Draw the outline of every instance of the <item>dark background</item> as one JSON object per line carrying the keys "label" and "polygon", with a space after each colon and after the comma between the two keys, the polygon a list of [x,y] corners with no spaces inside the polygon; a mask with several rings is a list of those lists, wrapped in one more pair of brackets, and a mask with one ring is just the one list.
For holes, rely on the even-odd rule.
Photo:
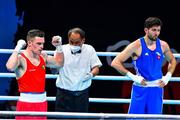
{"label": "dark background", "polygon": [[[17,10],[16,15],[20,16],[24,15],[24,22],[23,26],[19,26],[15,38],[14,43],[21,38],[25,39],[27,31],[31,29],[37,28],[42,30],[46,33],[46,37],[45,50],[55,50],[51,44],[51,39],[53,35],[58,35],[62,36],[63,40],[63,44],[68,43],[67,38],[67,34],[68,30],[74,27],[79,27],[83,29],[86,33],[86,43],[92,45],[98,52],[102,51],[106,51],[107,47],[116,43],[121,40],[128,40],[131,42],[140,37],[144,35],[143,27],[144,21],[147,17],[154,16],[158,17],[162,20],[163,24],[161,33],[160,38],[168,42],[171,48],[176,49],[174,50],[179,51],[179,38],[180,30],[179,32],[180,22],[179,14],[180,8],[178,2],[178,0],[174,1],[156,0],[146,0],[142,1],[134,0],[115,0],[117,1],[110,0],[106,1],[100,0],[28,0],[16,0]],[[90,89],[90,98],[130,98],[130,94],[131,86],[132,82],[112,81],[98,81],[94,80]],[[127,113],[128,104],[116,104],[90,103],[89,112],[97,112],[120,113]],[[165,89],[165,99],[180,99],[179,92],[179,83],[171,82]],[[100,75],[121,75],[112,68],[107,64],[105,57],[100,57],[103,64],[100,70]],[[56,91],[55,80],[48,79],[46,86],[48,96],[55,96]],[[180,114],[179,106],[171,105],[164,105],[164,114]],[[49,102],[49,111],[54,111],[54,102]],[[18,89],[13,87],[17,85],[15,79],[12,84],[13,88],[17,90]],[[179,70],[177,69],[175,75],[179,76]],[[51,73],[49,69],[46,73]],[[121,50],[120,49],[115,51],[117,52]],[[165,68],[163,72],[166,72]]]}

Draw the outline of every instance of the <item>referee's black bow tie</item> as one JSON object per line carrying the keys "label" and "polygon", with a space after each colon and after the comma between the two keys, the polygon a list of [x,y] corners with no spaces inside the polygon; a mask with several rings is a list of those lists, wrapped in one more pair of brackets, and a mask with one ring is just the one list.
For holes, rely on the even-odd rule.
{"label": "referee's black bow tie", "polygon": [[81,50],[74,52],[71,51],[72,54],[76,54],[81,53]]}

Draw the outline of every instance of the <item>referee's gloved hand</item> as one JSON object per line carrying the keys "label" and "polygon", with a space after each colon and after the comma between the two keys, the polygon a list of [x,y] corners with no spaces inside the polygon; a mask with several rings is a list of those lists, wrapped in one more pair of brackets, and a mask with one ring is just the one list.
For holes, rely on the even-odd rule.
{"label": "referee's gloved hand", "polygon": [[91,73],[87,73],[84,78],[83,81],[86,81],[93,78],[93,74]]}

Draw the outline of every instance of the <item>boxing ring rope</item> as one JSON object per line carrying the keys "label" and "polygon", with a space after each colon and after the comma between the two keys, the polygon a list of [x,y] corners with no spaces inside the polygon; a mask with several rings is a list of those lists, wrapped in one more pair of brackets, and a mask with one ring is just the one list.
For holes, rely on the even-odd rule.
{"label": "boxing ring rope", "polygon": [[[113,76],[107,75],[109,76],[103,75],[98,75],[93,78],[91,79],[96,80],[103,80],[110,81],[108,80],[119,81],[130,81],[132,80],[128,77],[124,76]],[[15,77],[15,74],[13,73],[0,73],[0,79],[2,77],[7,78],[11,77]],[[49,79],[53,78],[56,79],[58,75],[46,74],[46,78]],[[170,81],[176,82],[180,82],[180,78],[178,77],[172,77]]]}
{"label": "boxing ring rope", "polygon": [[[89,102],[98,103],[130,103],[130,99],[124,99],[110,98],[89,98]],[[0,101],[3,100],[7,100],[11,101],[14,100],[14,101],[18,100],[19,96],[0,96]],[[163,100],[163,104],[180,105],[180,100]],[[55,97],[47,97],[47,101],[55,101]]]}
{"label": "boxing ring rope", "polygon": [[[97,55],[100,56],[115,56],[120,52],[97,52]],[[11,54],[13,51],[13,49],[0,49],[0,53],[5,54]],[[48,54],[54,54],[54,51],[48,50],[44,50],[44,52],[46,52]],[[172,54],[177,58],[180,58],[180,54],[174,53],[176,54]],[[23,51],[23,50],[22,49],[22,51]]]}
{"label": "boxing ring rope", "polygon": [[[141,114],[117,114],[99,113],[80,113],[62,112],[33,112],[25,111],[21,112],[13,111],[0,111],[0,115],[10,115],[8,116],[22,115],[35,116],[33,115],[40,116],[45,116],[52,117],[54,116],[62,118],[105,118],[123,118],[148,119],[180,119],[180,115],[167,115]],[[89,102],[100,103],[130,103],[130,99],[125,99],[107,98],[89,98]],[[116,76],[102,75],[98,75],[94,77],[93,80],[102,80],[125,81],[130,81],[130,78],[129,78],[125,76]],[[97,52],[97,55],[100,56],[115,56],[119,53],[117,52]],[[0,96],[0,101],[3,100],[10,100],[8,101],[14,100],[18,100],[19,96]],[[163,100],[163,104],[180,105],[180,100]],[[15,77],[15,74],[13,73],[0,73],[0,78],[7,78]],[[5,54],[11,54],[13,51],[13,49],[0,49],[0,53]],[[55,79],[59,75],[46,74],[46,78],[50,79],[51,78]],[[172,77],[170,81],[173,82],[180,82],[180,78],[178,77]],[[47,101],[55,101],[55,97],[47,97]],[[46,50],[42,51],[45,52],[48,54],[52,54],[55,52],[53,51]],[[176,58],[180,58],[180,54],[173,54]]]}
{"label": "boxing ring rope", "polygon": [[17,115],[26,116],[24,115],[33,116],[41,116],[54,117],[55,115],[55,118],[79,118],[84,119],[82,118],[93,119],[109,119],[107,118],[114,119],[125,119],[129,118],[134,119],[180,119],[180,115],[163,115],[147,114],[121,114],[99,113],[82,113],[66,112],[36,112],[22,111],[24,112],[17,111],[19,112],[15,111],[0,111],[0,115],[16,116]]}

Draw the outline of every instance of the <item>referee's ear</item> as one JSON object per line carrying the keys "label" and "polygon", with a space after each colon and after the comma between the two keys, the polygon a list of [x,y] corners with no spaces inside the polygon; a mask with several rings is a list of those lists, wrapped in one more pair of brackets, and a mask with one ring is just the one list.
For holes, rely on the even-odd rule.
{"label": "referee's ear", "polygon": [[86,43],[85,42],[85,38],[82,39],[82,44]]}

